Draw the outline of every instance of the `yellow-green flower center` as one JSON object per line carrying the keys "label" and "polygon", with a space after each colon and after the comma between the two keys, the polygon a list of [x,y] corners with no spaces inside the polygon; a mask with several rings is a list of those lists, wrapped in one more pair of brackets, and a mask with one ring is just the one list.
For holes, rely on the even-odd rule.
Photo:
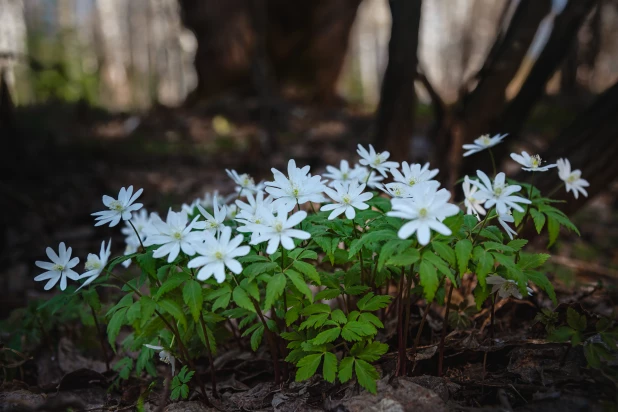
{"label": "yellow-green flower center", "polygon": [[539,155],[533,155],[535,156],[531,156],[531,164],[532,168],[537,168],[541,165],[542,161],[542,160]]}
{"label": "yellow-green flower center", "polygon": [[567,178],[567,182],[570,183],[574,183],[577,179],[577,177],[573,174],[572,174]]}
{"label": "yellow-green flower center", "polygon": [[109,205],[109,209],[117,211],[121,211],[123,208],[123,206],[121,202],[117,200],[113,200]]}
{"label": "yellow-green flower center", "polygon": [[423,218],[427,217],[428,213],[427,209],[425,208],[421,208],[418,213],[418,214],[420,218]]}
{"label": "yellow-green flower center", "polygon": [[480,139],[481,139],[481,144],[485,146],[487,146],[491,143],[491,139],[490,139],[489,135],[482,135]]}
{"label": "yellow-green flower center", "polygon": [[494,188],[494,193],[496,196],[500,196],[501,195],[503,191],[503,187],[499,186]]}
{"label": "yellow-green flower center", "polygon": [[92,270],[99,269],[101,266],[101,262],[97,259],[90,259],[86,262],[85,267],[88,270]]}
{"label": "yellow-green flower center", "polygon": [[55,264],[52,268],[52,270],[62,272],[64,270],[64,266],[59,264]]}
{"label": "yellow-green flower center", "polygon": [[274,226],[275,231],[278,232],[282,232],[283,230],[283,226],[282,222],[277,221]]}
{"label": "yellow-green flower center", "polygon": [[174,232],[172,236],[173,236],[174,239],[179,240],[182,238],[182,233],[180,232]]}
{"label": "yellow-green flower center", "polygon": [[410,186],[414,186],[417,182],[415,178],[410,178],[408,181],[408,183]]}
{"label": "yellow-green flower center", "polygon": [[217,260],[221,260],[223,259],[223,255],[222,252],[218,251],[214,255]]}
{"label": "yellow-green flower center", "polygon": [[342,203],[345,204],[350,204],[351,202],[350,196],[348,195],[344,195],[342,198]]}

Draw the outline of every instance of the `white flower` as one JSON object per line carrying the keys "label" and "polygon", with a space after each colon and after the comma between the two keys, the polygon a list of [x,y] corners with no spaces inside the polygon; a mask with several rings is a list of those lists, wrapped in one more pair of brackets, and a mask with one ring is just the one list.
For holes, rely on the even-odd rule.
{"label": "white flower", "polygon": [[201,199],[195,199],[192,203],[188,204],[182,204],[181,207],[181,211],[187,213],[187,215],[193,215],[195,212],[195,208],[201,203]]}
{"label": "white flower", "polygon": [[439,169],[429,170],[429,162],[422,166],[419,164],[409,164],[404,161],[401,165],[401,172],[395,168],[391,168],[390,171],[393,176],[393,181],[403,183],[411,187],[416,184],[429,181],[439,173]]}
{"label": "white flower", "polygon": [[524,150],[520,155],[515,153],[511,153],[511,158],[518,163],[523,166],[521,170],[530,171],[546,171],[558,165],[552,164],[542,166],[542,160],[539,155],[535,155],[531,156]]}
{"label": "white flower", "polygon": [[570,163],[568,159],[557,159],[557,165],[560,179],[565,182],[567,192],[572,191],[575,198],[578,199],[579,192],[586,197],[588,196],[587,191],[583,188],[589,186],[589,182],[586,180],[581,178],[581,172],[579,169],[571,171],[571,167]]}
{"label": "white flower", "polygon": [[405,184],[398,182],[390,182],[392,183],[383,184],[379,185],[378,188],[392,197],[397,198],[408,198],[412,197],[412,188]]}
{"label": "white flower", "polygon": [[135,231],[129,222],[130,221],[125,221],[125,226],[121,230],[122,234],[124,234],[127,242],[131,242],[139,245],[139,241],[137,238],[137,234],[143,242],[149,234],[156,233],[156,231],[152,225],[152,220],[153,216],[158,216],[155,212],[150,214],[144,209],[142,209],[138,212],[134,212],[130,220],[135,228]]}
{"label": "white flower", "polygon": [[[139,243],[137,244],[130,243],[127,241],[125,248],[124,255],[126,256],[137,252],[138,251]],[[129,267],[131,263],[131,259],[126,259],[121,263],[123,267],[127,268]]]}
{"label": "white flower", "polygon": [[[199,199],[199,203],[203,208],[208,209],[212,208],[215,203],[215,199],[216,201],[218,197],[218,191],[216,190],[213,192],[206,192],[203,198]],[[219,200],[217,203],[218,206],[222,206],[225,204],[221,202],[220,197],[219,196]]]}
{"label": "white flower", "polygon": [[297,204],[302,204],[309,202],[321,203],[325,201],[323,193],[325,187],[319,175],[313,176],[308,174],[310,167],[297,168],[295,162],[292,158],[288,163],[288,177],[273,167],[271,170],[274,176],[274,182],[266,182],[266,191],[274,197],[273,207],[278,208],[279,205],[284,205],[288,212],[292,210]]}
{"label": "white flower", "polygon": [[416,232],[418,241],[421,245],[425,245],[430,241],[430,229],[444,235],[449,235],[453,232],[445,225],[441,222],[447,217],[459,213],[459,208],[455,205],[447,203],[451,195],[446,189],[442,189],[436,192],[436,185],[421,185],[413,188],[413,198],[405,199],[391,199],[392,210],[386,214],[389,216],[412,220],[403,225],[398,232],[398,236],[402,239],[406,239]]}
{"label": "white flower", "polygon": [[133,194],[133,186],[129,186],[129,189],[121,188],[117,200],[105,194],[102,199],[105,206],[109,208],[108,210],[92,213],[92,216],[97,216],[95,227],[109,223],[111,228],[117,225],[121,219],[126,221],[131,219],[132,212],[141,209],[143,205],[140,203],[134,203],[144,190],[140,189]]}
{"label": "white flower", "polygon": [[353,173],[355,173],[359,182],[364,183],[370,188],[374,189],[378,189],[380,187],[381,183],[384,179],[384,177],[378,174],[374,171],[366,167],[356,164],[354,170],[353,168]]}
{"label": "white flower", "polygon": [[248,194],[246,198],[248,203],[244,202],[241,200],[236,200],[236,205],[238,206],[239,210],[235,218],[238,221],[242,223],[261,223],[264,218],[266,212],[267,216],[268,211],[272,211],[272,199],[269,195],[265,197],[265,192],[260,191],[255,194]]}
{"label": "white flower", "polygon": [[[496,275],[493,275],[486,278],[486,283],[493,285],[491,294],[497,292],[500,297],[505,299],[512,296],[518,299],[522,299],[522,295],[515,281],[508,279],[508,280]],[[532,295],[533,290],[527,286],[528,294]]]}
{"label": "white flower", "polygon": [[334,190],[330,188],[325,188],[326,193],[335,203],[322,206],[321,211],[333,211],[327,219],[332,220],[343,213],[349,219],[354,219],[356,214],[354,209],[365,210],[370,206],[364,202],[374,197],[372,193],[362,193],[366,186],[355,181],[348,183],[334,182]]}
{"label": "white flower", "polygon": [[206,232],[204,238],[204,244],[194,246],[199,255],[188,262],[188,268],[194,268],[201,267],[197,274],[197,279],[204,281],[214,275],[218,283],[225,282],[225,267],[237,274],[242,273],[242,265],[234,258],[247,255],[250,250],[249,246],[240,246],[243,239],[243,235],[238,235],[231,240],[231,227],[224,227],[220,234],[218,239],[211,233]]}
{"label": "white flower", "polygon": [[159,357],[162,362],[166,363],[171,365],[172,371],[172,376],[176,375],[175,374],[175,358],[170,352],[166,350],[161,346],[157,346],[148,344],[144,344],[145,347],[155,350],[160,351],[159,353]]}
{"label": "white flower", "polygon": [[508,135],[506,134],[501,135],[497,134],[492,137],[490,137],[487,133],[474,140],[474,144],[464,144],[462,149],[469,150],[462,155],[465,157],[481,151],[485,149],[490,148],[502,142],[502,140]]}
{"label": "white flower", "polygon": [[517,185],[507,185],[505,181],[505,174],[502,172],[497,175],[492,183],[488,177],[484,172],[477,170],[477,175],[481,181],[471,180],[470,183],[479,188],[476,198],[480,200],[485,198],[484,208],[489,209],[495,205],[498,214],[505,214],[511,208],[523,213],[524,209],[517,203],[530,204],[531,201],[522,197],[511,195],[521,190],[521,186]]}
{"label": "white flower", "polygon": [[480,221],[479,215],[485,215],[486,213],[485,209],[482,207],[482,203],[487,199],[478,199],[474,197],[475,193],[478,191],[478,187],[472,186],[468,176],[466,176],[462,185],[465,199],[464,203],[466,207],[466,214],[475,214]]}
{"label": "white flower", "polygon": [[79,258],[77,257],[71,259],[72,250],[71,246],[67,249],[64,242],[59,243],[59,252],[57,255],[54,250],[49,247],[46,248],[46,253],[51,262],[40,261],[36,261],[34,265],[47,271],[39,275],[34,278],[35,281],[40,281],[49,280],[44,287],[45,291],[53,288],[60,279],[60,289],[64,291],[67,285],[67,278],[74,280],[79,279],[79,274],[72,270],[79,262]]}
{"label": "white flower", "polygon": [[170,209],[168,213],[166,223],[159,218],[154,218],[152,224],[159,233],[148,236],[144,244],[145,246],[158,245],[162,245],[154,251],[153,257],[158,258],[168,255],[168,263],[174,262],[181,250],[190,257],[195,254],[195,245],[202,243],[203,237],[203,232],[191,232],[192,229],[204,229],[204,222],[198,222],[196,217],[188,224],[188,218],[186,213],[182,212],[176,213]]}
{"label": "white flower", "polygon": [[105,247],[105,241],[102,242],[99,255],[93,254],[88,254],[87,260],[85,264],[85,268],[87,271],[80,276],[79,279],[88,278],[75,292],[88,285],[98,278],[107,264],[111,253],[110,251],[111,245],[111,238]]}
{"label": "white flower", "polygon": [[250,193],[256,193],[257,189],[254,179],[249,175],[245,173],[239,175],[235,170],[231,170],[225,169],[226,172],[231,179],[235,182],[237,186],[236,185],[235,191],[239,193],[243,192],[243,194]]}
{"label": "white flower", "polygon": [[339,170],[335,167],[330,165],[326,166],[327,173],[324,173],[323,176],[324,177],[332,180],[330,186],[332,187],[334,183],[338,182],[343,183],[347,183],[355,180],[359,180],[359,174],[360,170],[355,168],[351,169],[347,160],[341,160]]}
{"label": "white flower", "polygon": [[517,236],[517,232],[508,225],[507,223],[514,223],[514,218],[508,210],[507,213],[500,214],[499,212],[498,217],[498,221],[499,223],[503,228],[504,229],[511,240],[513,239],[513,236]]}
{"label": "white flower", "polygon": [[387,161],[390,155],[388,151],[377,153],[374,148],[370,143],[368,152],[362,145],[358,144],[357,149],[357,153],[361,156],[361,160],[358,161],[362,165],[370,167],[375,170],[379,172],[382,176],[387,177],[386,171],[390,169],[399,167],[399,163],[391,161]]}
{"label": "white flower", "polygon": [[309,239],[310,235],[308,232],[292,228],[306,218],[307,213],[303,211],[299,211],[288,217],[288,212],[286,206],[281,204],[277,210],[276,218],[272,213],[266,219],[264,224],[247,226],[248,231],[256,231],[260,234],[250,241],[254,245],[268,241],[267,253],[271,254],[275,253],[280,243],[286,250],[292,250],[295,246],[292,238],[304,240]]}
{"label": "white flower", "polygon": [[224,227],[223,223],[227,217],[227,206],[219,206],[217,199],[217,195],[215,195],[213,201],[213,214],[208,213],[201,205],[197,205],[197,207],[202,216],[206,219],[205,224],[205,228],[207,232],[214,233],[220,231]]}

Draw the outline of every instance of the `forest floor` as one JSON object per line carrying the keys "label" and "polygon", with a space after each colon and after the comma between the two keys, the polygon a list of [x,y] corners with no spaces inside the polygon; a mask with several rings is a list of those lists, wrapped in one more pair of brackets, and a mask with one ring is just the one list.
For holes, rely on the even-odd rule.
{"label": "forest floor", "polygon": [[[37,273],[34,261],[43,257],[45,247],[65,240],[79,257],[99,249],[101,239],[113,238],[112,254],[123,253],[122,236],[113,228],[94,228],[90,214],[100,208],[101,195],[130,184],[144,188],[143,202],[148,210],[164,211],[215,190],[228,194],[234,189],[223,169],[230,168],[254,174],[257,179],[270,177],[270,167],[282,168],[290,157],[320,173],[326,164],[338,164],[340,159],[355,159],[355,144],[368,142],[371,118],[362,112],[346,109],[318,110],[300,106],[291,107],[277,128],[287,130],[279,135],[277,150],[255,151],[267,138],[256,121],[259,111],[253,103],[186,109],[154,109],[143,116],[115,115],[80,106],[51,105],[17,111],[17,131],[2,158],[8,180],[0,178],[0,220],[5,235],[0,241],[0,320],[0,355],[5,375],[0,391],[0,411],[69,410],[133,410],[143,405],[144,410],[162,410],[165,391],[160,380],[153,389],[148,378],[133,378],[112,390],[107,390],[118,374],[107,369],[92,326],[83,327],[79,317],[63,322],[42,337],[27,331],[21,323],[24,313],[52,295],[32,280]],[[534,319],[542,308],[555,308],[542,291],[525,300],[500,300],[496,307],[495,342],[488,344],[488,310],[474,311],[465,282],[452,301],[460,307],[446,341],[445,376],[437,377],[437,346],[445,309],[437,305],[429,312],[418,355],[410,361],[410,377],[392,378],[397,355],[388,353],[377,366],[384,376],[378,383],[378,396],[369,395],[352,383],[331,385],[319,379],[274,386],[267,351],[252,352],[244,341],[222,344],[215,362],[220,398],[214,402],[217,408],[206,408],[193,393],[191,401],[168,404],[165,411],[242,410],[309,411],[447,411],[569,411],[615,410],[616,386],[611,380],[588,366],[581,347],[547,342],[544,327]],[[607,191],[593,200],[573,218],[583,235],[565,234],[551,252],[553,256],[544,268],[557,289],[561,322],[569,306],[586,315],[591,326],[599,316],[615,318],[618,307],[618,185],[609,185]],[[9,342],[18,342],[25,359],[12,369],[7,366]],[[387,322],[379,338],[396,349],[396,324]],[[413,307],[410,331],[415,335],[425,303],[420,299]],[[420,159],[427,155],[427,143],[418,137],[414,148]],[[538,236],[528,247],[541,249],[547,240]],[[208,361],[198,363],[199,372],[208,377]]]}

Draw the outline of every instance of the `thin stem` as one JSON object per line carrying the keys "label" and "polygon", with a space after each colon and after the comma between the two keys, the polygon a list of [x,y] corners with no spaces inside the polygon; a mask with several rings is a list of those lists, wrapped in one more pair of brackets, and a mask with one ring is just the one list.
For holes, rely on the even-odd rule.
{"label": "thin stem", "polygon": [[[526,210],[524,216],[523,216],[519,226],[517,227],[516,231],[519,235],[520,230],[521,232],[527,223],[530,216],[531,203],[530,205],[527,205]],[[534,189],[533,184],[535,175],[534,173],[536,172],[533,172],[529,190],[528,199],[530,201],[532,200],[532,196],[533,190]]]}
{"label": "thin stem", "polygon": [[562,188],[565,184],[566,183],[562,182],[556,186],[547,196],[547,198],[551,198],[558,190]]}
{"label": "thin stem", "polygon": [[[408,277],[407,285],[405,291],[406,292],[405,297],[405,305],[404,312],[405,316],[403,329],[404,337],[404,346],[407,352],[407,344],[409,332],[409,327],[411,312],[411,301],[410,292],[412,285],[413,277],[411,273]],[[404,369],[404,376],[407,372],[407,356],[406,358],[406,364]]]}
{"label": "thin stem", "polygon": [[[366,282],[363,261],[362,247],[358,251],[360,267],[361,279],[361,281],[364,285]],[[359,233],[356,227],[356,225],[353,219],[352,220],[352,225],[355,237],[355,238],[359,239],[360,237]]]}
{"label": "thin stem", "polygon": [[406,352],[405,343],[404,339],[403,330],[403,311],[405,303],[404,300],[404,268],[402,268],[399,283],[398,293],[400,297],[398,304],[398,320],[397,324],[398,342],[398,360],[396,372],[397,376],[405,376]]}
{"label": "thin stem", "polygon": [[128,220],[129,223],[133,229],[138,239],[141,246],[142,250],[145,250],[145,248],[143,244],[142,240],[137,230],[131,220]]}
{"label": "thin stem", "polygon": [[216,378],[214,361],[211,349],[210,342],[208,334],[207,327],[203,318],[203,312],[200,316],[200,322],[202,329],[206,342],[207,352],[209,360],[210,366],[210,370],[212,390],[213,396],[218,399],[219,397],[216,387]]}
{"label": "thin stem", "polygon": [[257,314],[261,321],[264,326],[264,330],[269,346],[271,354],[274,369],[275,379],[275,384],[279,385],[281,382],[281,374],[279,366],[277,345],[274,334],[270,330],[265,319],[263,314],[256,301],[252,297],[251,299]]}
{"label": "thin stem", "polygon": [[439,347],[439,357],[438,374],[439,378],[443,376],[444,347],[446,334],[448,327],[448,320],[450,309],[450,304],[454,287],[454,283],[451,283],[448,294],[446,310],[444,319]]}
{"label": "thin stem", "polygon": [[492,295],[491,304],[491,308],[490,329],[490,343],[493,347],[494,339],[494,327],[495,307],[495,295],[496,294]]}
{"label": "thin stem", "polygon": [[94,321],[97,332],[105,360],[106,366],[106,371],[109,372],[110,370],[110,364],[109,357],[103,334],[100,328],[100,325],[97,318],[96,313],[92,305],[89,304]]}
{"label": "thin stem", "polygon": [[420,325],[415,338],[414,344],[412,349],[412,353],[413,357],[415,357],[418,346],[419,346],[422,333],[426,320],[432,304],[432,302],[429,302],[424,309]]}
{"label": "thin stem", "polygon": [[495,159],[492,151],[491,148],[488,149],[491,159],[493,171],[493,173],[494,179],[497,174],[497,169]]}

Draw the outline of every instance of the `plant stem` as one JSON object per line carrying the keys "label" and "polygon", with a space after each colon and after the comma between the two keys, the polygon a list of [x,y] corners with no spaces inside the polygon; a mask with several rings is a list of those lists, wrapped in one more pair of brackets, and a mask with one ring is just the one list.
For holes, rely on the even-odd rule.
{"label": "plant stem", "polygon": [[94,321],[97,332],[105,360],[106,366],[106,371],[109,372],[110,370],[110,364],[109,357],[106,345],[105,346],[105,341],[104,336],[100,328],[100,325],[97,318],[96,313],[92,305],[89,304]]}
{"label": "plant stem", "polygon": [[140,244],[143,251],[145,251],[145,247],[144,246],[141,238],[137,230],[131,220],[128,220],[129,223],[133,229],[138,239]]}
{"label": "plant stem", "polygon": [[[527,223],[530,215],[531,204],[527,205],[525,213],[521,220],[520,225],[516,228],[516,232],[519,234],[520,230],[524,230],[523,229]],[[532,175],[529,191],[528,198],[530,202],[532,198],[534,177],[535,177],[534,171]]]}
{"label": "plant stem", "polygon": [[269,345],[274,369],[275,379],[275,384],[279,385],[281,382],[281,374],[278,359],[278,353],[276,340],[274,335],[268,327],[267,323],[261,310],[255,299],[251,298],[253,304],[257,314],[261,321],[264,326],[264,331]]}
{"label": "plant stem", "polygon": [[[407,353],[407,344],[409,332],[409,327],[411,312],[411,301],[410,292],[412,285],[413,277],[411,273],[408,277],[407,285],[405,291],[405,309],[404,307],[405,316],[403,329],[404,343],[404,347]],[[408,359],[406,355],[404,371],[404,377],[407,373],[407,367]]]}
{"label": "plant stem", "polygon": [[488,150],[490,155],[493,169],[493,173],[494,179],[497,174],[497,169],[495,159],[492,151],[490,147]]}
{"label": "plant stem", "polygon": [[415,358],[417,349],[420,343],[420,341],[425,323],[432,304],[432,302],[429,302],[424,309],[420,325],[416,335],[412,350],[412,355],[413,359]]}
{"label": "plant stem", "polygon": [[216,378],[214,361],[211,349],[209,337],[207,331],[207,327],[203,318],[203,314],[200,314],[200,322],[202,329],[206,342],[208,358],[209,358],[212,390],[213,396],[218,399],[219,397],[216,387]]}
{"label": "plant stem", "polygon": [[450,309],[450,304],[454,287],[454,283],[451,283],[448,294],[446,310],[444,319],[439,347],[439,357],[438,374],[439,378],[443,376],[444,347],[446,334],[448,327],[448,320]]}
{"label": "plant stem", "polygon": [[404,268],[402,268],[399,283],[398,291],[400,296],[397,309],[398,315],[397,329],[398,337],[398,359],[396,372],[396,376],[405,376],[406,353],[405,342],[403,333],[403,311],[405,303],[404,302]]}
{"label": "plant stem", "polygon": [[[360,268],[361,278],[361,283],[365,284],[366,283],[364,267],[363,266],[363,261],[362,246],[358,253],[359,257]],[[360,236],[357,229],[353,219],[352,220],[352,225],[356,240],[360,238]]]}

